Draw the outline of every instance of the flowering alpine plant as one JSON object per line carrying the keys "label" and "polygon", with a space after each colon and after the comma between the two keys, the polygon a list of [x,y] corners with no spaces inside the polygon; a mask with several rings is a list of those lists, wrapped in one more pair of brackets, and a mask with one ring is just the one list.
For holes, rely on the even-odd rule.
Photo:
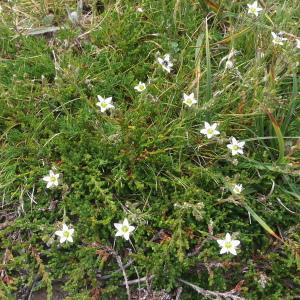
{"label": "flowering alpine plant", "polygon": [[202,131],[199,131],[209,139],[215,136],[220,134],[221,133],[217,130],[216,129],[218,125],[217,123],[214,123],[211,125],[207,122],[204,123],[204,128],[200,130]]}
{"label": "flowering alpine plant", "polygon": [[157,59],[159,63],[162,67],[163,69],[169,73],[171,72],[173,66],[173,62],[172,64],[170,57],[170,54],[165,54],[163,58],[158,57]]}
{"label": "flowering alpine plant", "polygon": [[241,142],[236,139],[237,138],[231,137],[230,140],[230,144],[227,145],[227,148],[231,150],[232,155],[234,156],[238,154],[243,154],[243,150],[245,143],[244,141]]}
{"label": "flowering alpine plant", "polygon": [[188,95],[184,93],[183,96],[183,103],[189,107],[194,106],[192,105],[197,104],[198,101],[195,98],[194,93],[192,93],[189,95]]}
{"label": "flowering alpine plant", "polygon": [[262,8],[259,7],[257,1],[256,1],[251,4],[247,4],[248,8],[248,14],[255,14],[253,15],[258,16],[259,12],[262,11]]}
{"label": "flowering alpine plant", "polygon": [[134,87],[135,90],[139,92],[144,92],[142,91],[146,90],[146,84],[142,82],[138,82],[140,83]]}
{"label": "flowering alpine plant", "polygon": [[228,233],[227,232],[224,240],[217,240],[217,242],[221,248],[220,253],[221,254],[230,253],[234,255],[237,255],[236,248],[240,245],[240,241],[238,240],[233,240],[230,234]]}
{"label": "flowering alpine plant", "polygon": [[96,104],[99,108],[100,107],[101,112],[105,112],[105,111],[110,109],[114,109],[115,107],[112,103],[112,97],[104,98],[98,95],[97,97],[98,99],[98,103]]}
{"label": "flowering alpine plant", "polygon": [[69,228],[66,224],[63,224],[62,227],[62,229],[55,232],[55,236],[56,234],[60,239],[60,243],[69,242],[73,242],[73,238],[74,230],[73,228]]}
{"label": "flowering alpine plant", "polygon": [[43,179],[46,183],[47,181],[47,186],[45,187],[50,188],[55,187],[59,185],[59,183],[58,179],[60,175],[61,174],[55,174],[51,169],[48,176],[44,176]]}
{"label": "flowering alpine plant", "polygon": [[122,236],[125,240],[129,240],[129,238],[130,234],[134,231],[135,227],[130,225],[127,218],[125,218],[123,222],[124,223],[114,223],[115,228],[117,229],[116,236]]}

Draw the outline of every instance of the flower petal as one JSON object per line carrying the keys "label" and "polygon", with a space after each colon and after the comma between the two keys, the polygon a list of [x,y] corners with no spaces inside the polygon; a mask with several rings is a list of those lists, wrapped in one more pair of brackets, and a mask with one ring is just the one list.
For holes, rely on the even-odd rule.
{"label": "flower petal", "polygon": [[135,226],[133,226],[129,225],[128,230],[130,232],[134,231],[135,230]]}
{"label": "flower petal", "polygon": [[225,240],[217,240],[217,244],[218,243],[220,247],[223,247],[225,243]]}
{"label": "flower petal", "polygon": [[130,234],[131,233],[127,232],[123,234],[123,236],[125,240],[129,240],[129,236]]}
{"label": "flower petal", "polygon": [[238,240],[233,240],[231,241],[234,247],[238,247],[236,246],[240,245],[240,241]]}
{"label": "flower petal", "polygon": [[123,222],[123,226],[127,226],[128,228],[129,224],[128,220],[126,217]]}
{"label": "flower petal", "polygon": [[234,255],[237,255],[236,249],[233,247],[232,247],[228,249],[229,252]]}
{"label": "flower petal", "polygon": [[63,235],[63,231],[55,231],[55,235],[56,235],[60,237],[64,236]]}
{"label": "flower petal", "polygon": [[115,228],[119,231],[120,231],[123,225],[124,224],[118,223],[114,223]]}
{"label": "flower petal", "polygon": [[220,250],[220,254],[224,254],[228,252],[229,251],[225,248],[223,248]]}
{"label": "flower petal", "polygon": [[226,233],[225,238],[226,241],[231,241],[231,235],[228,233]]}

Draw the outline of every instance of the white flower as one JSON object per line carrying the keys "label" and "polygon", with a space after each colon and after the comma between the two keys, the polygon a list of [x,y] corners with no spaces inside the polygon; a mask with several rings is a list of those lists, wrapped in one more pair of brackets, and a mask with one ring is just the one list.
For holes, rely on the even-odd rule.
{"label": "white flower", "polygon": [[1,14],[3,10],[1,6],[0,7],[0,12]]}
{"label": "white flower", "polygon": [[243,187],[242,184],[235,184],[232,189],[233,193],[238,195],[239,194],[243,191]]}
{"label": "white flower", "polygon": [[300,48],[300,39],[296,39],[296,48]]}
{"label": "white flower", "polygon": [[140,83],[134,87],[135,90],[139,92],[143,92],[146,88],[146,84],[142,82],[138,82]]}
{"label": "white flower", "polygon": [[213,123],[211,126],[208,122],[205,122],[204,125],[205,126],[200,132],[205,135],[206,135],[208,139],[212,138],[213,136],[218,135],[221,133],[217,130],[216,129],[218,125],[217,123]]}
{"label": "white flower", "polygon": [[227,232],[224,240],[217,240],[217,242],[221,248],[220,253],[220,254],[229,253],[234,254],[232,255],[237,255],[236,248],[240,243],[240,241],[238,240],[233,240],[231,239],[231,235],[228,233]]}
{"label": "white flower", "polygon": [[47,186],[45,187],[50,188],[54,186],[58,186],[59,182],[58,183],[58,179],[60,175],[61,174],[55,174],[51,169],[49,172],[49,176],[44,176],[43,179],[46,183],[47,181]]}
{"label": "white flower", "polygon": [[184,93],[183,96],[183,103],[190,107],[194,104],[196,104],[198,101],[195,99],[194,94],[195,93],[191,93],[190,95],[188,95]]}
{"label": "white flower", "polygon": [[284,38],[278,34],[277,34],[273,32],[271,32],[271,34],[273,38],[273,40],[272,41],[274,45],[283,45],[283,42],[288,40],[286,39],[288,38]]}
{"label": "white flower", "polygon": [[73,228],[69,228],[66,224],[63,224],[62,230],[56,231],[55,234],[56,235],[60,237],[60,243],[69,242],[73,242],[73,237],[72,237],[74,233],[74,229]]}
{"label": "white flower", "polygon": [[125,240],[129,240],[129,236],[131,233],[135,228],[135,227],[130,225],[126,217],[123,222],[124,223],[114,223],[115,228],[117,229],[116,236],[123,236]]}
{"label": "white flower", "polygon": [[68,13],[69,20],[74,24],[78,23],[79,19],[78,13],[76,11],[72,11],[74,12]]}
{"label": "white flower", "polygon": [[102,98],[102,97],[98,95],[97,97],[99,102],[96,105],[100,107],[101,112],[104,112],[109,109],[113,109],[115,108],[113,104],[112,103],[112,97],[106,98]]}
{"label": "white flower", "polygon": [[227,60],[225,64],[225,70],[230,69],[232,69],[234,66],[234,62],[231,60]]}
{"label": "white flower", "polygon": [[263,9],[259,7],[257,1],[256,1],[254,2],[252,3],[254,4],[247,4],[248,8],[248,14],[255,14],[253,15],[258,16],[258,13]]}
{"label": "white flower", "polygon": [[171,55],[167,54],[162,58],[158,57],[157,59],[159,63],[162,67],[165,70],[169,73],[171,72],[173,64],[170,60],[170,56]]}
{"label": "white flower", "polygon": [[142,7],[137,7],[136,10],[138,12],[143,13],[144,11]]}
{"label": "white flower", "polygon": [[231,137],[230,140],[230,144],[227,144],[227,149],[228,147],[231,151],[233,156],[237,155],[238,154],[243,154],[243,150],[245,143],[244,141],[240,142],[233,137]]}

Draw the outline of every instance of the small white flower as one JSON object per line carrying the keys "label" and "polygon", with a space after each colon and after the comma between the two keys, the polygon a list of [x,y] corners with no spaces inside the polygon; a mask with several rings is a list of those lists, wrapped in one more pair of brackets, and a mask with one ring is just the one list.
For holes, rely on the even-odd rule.
{"label": "small white flower", "polygon": [[271,34],[273,38],[272,42],[273,42],[274,45],[283,45],[283,42],[288,40],[286,39],[288,38],[284,38],[278,34],[277,34],[273,32],[271,32]]}
{"label": "small white flower", "polygon": [[248,8],[248,14],[255,14],[253,15],[258,16],[258,13],[263,9],[259,7],[257,1],[256,1],[254,2],[252,3],[254,4],[247,4]]}
{"label": "small white flower", "polygon": [[60,240],[60,243],[69,242],[73,242],[73,237],[72,237],[74,233],[74,229],[73,228],[69,228],[66,224],[63,224],[62,230],[57,231],[56,230],[55,235],[59,236]]}
{"label": "small white flower", "polygon": [[241,193],[243,190],[243,188],[242,184],[235,184],[232,189],[233,193],[237,195]]}
{"label": "small white flower", "polygon": [[296,48],[300,48],[300,39],[296,39]]}
{"label": "small white flower", "polygon": [[169,73],[171,72],[173,65],[173,64],[170,60],[170,54],[165,54],[163,58],[158,57],[157,59],[159,63],[162,67],[163,69]]}
{"label": "small white flower", "polygon": [[233,137],[231,137],[230,140],[230,144],[227,144],[227,149],[228,147],[231,151],[233,156],[237,155],[238,154],[243,154],[243,150],[245,143],[244,141],[240,142]]}
{"label": "small white flower", "polygon": [[3,9],[0,5],[0,13],[2,13]]}
{"label": "small white flower", "polygon": [[238,158],[237,160],[236,158],[232,160],[232,164],[236,166],[238,165]]}
{"label": "small white flower", "polygon": [[189,95],[188,95],[184,93],[183,96],[183,103],[187,105],[189,107],[190,107],[194,104],[197,104],[198,101],[195,98],[194,93],[192,93]]}
{"label": "small white flower", "polygon": [[47,181],[47,186],[45,187],[50,188],[54,186],[58,186],[59,182],[58,183],[58,179],[60,175],[61,174],[55,174],[51,169],[49,172],[49,176],[44,176],[43,179],[46,183]]}
{"label": "small white flower", "polygon": [[135,90],[139,92],[143,92],[146,88],[146,84],[142,82],[138,82],[140,83],[134,87]]}
{"label": "small white flower", "polygon": [[97,97],[98,99],[98,103],[96,105],[100,107],[101,112],[104,112],[109,109],[113,109],[115,108],[113,104],[112,103],[112,97],[106,98],[102,98],[102,97],[98,95]]}
{"label": "small white flower", "polygon": [[232,255],[237,255],[236,248],[240,243],[240,241],[238,240],[233,240],[231,239],[231,235],[228,233],[227,232],[224,240],[217,240],[217,242],[221,248],[220,253],[220,254],[229,253],[234,254]]}
{"label": "small white flower", "polygon": [[129,237],[131,233],[135,228],[135,227],[130,225],[126,217],[123,222],[124,223],[114,223],[115,228],[117,229],[116,236],[123,236],[125,240],[129,240]]}
{"label": "small white flower", "polygon": [[212,137],[220,134],[221,133],[217,130],[216,129],[218,125],[217,123],[213,123],[211,126],[208,122],[205,122],[204,125],[205,126],[200,132],[205,135],[206,135],[208,139],[212,138]]}
{"label": "small white flower", "polygon": [[143,13],[144,11],[142,7],[137,7],[136,10],[138,12]]}
{"label": "small white flower", "polygon": [[225,70],[229,69],[233,69],[234,65],[234,62],[231,60],[227,60],[225,64]]}
{"label": "small white flower", "polygon": [[74,24],[78,23],[79,19],[79,17],[77,11],[72,11],[74,12],[68,13],[69,20]]}

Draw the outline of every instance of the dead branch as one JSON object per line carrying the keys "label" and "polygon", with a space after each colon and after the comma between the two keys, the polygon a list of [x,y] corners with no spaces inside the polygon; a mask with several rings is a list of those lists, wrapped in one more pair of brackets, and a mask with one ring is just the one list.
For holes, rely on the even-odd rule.
{"label": "dead branch", "polygon": [[120,256],[118,255],[114,255],[119,266],[122,271],[125,282],[126,290],[127,292],[128,300],[131,300],[131,295],[128,282],[127,275]]}
{"label": "dead branch", "polygon": [[245,300],[245,298],[238,296],[235,291],[222,292],[206,290],[193,284],[182,279],[179,279],[179,281],[191,287],[205,298],[210,299],[220,299],[225,298],[223,299],[241,300]]}

